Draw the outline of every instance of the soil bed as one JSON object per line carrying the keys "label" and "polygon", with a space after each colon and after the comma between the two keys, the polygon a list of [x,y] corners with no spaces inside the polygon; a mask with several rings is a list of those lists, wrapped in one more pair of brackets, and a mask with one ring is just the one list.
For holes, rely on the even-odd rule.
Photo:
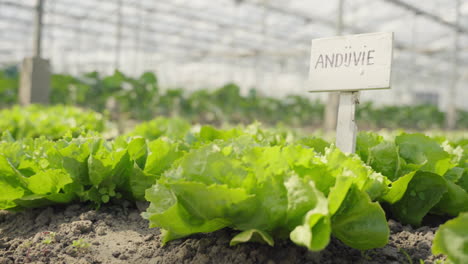
{"label": "soil bed", "polygon": [[420,263],[420,259],[431,264],[438,259],[444,259],[440,256],[432,256],[430,249],[436,228],[426,226],[416,229],[389,220],[391,235],[389,244],[383,248],[363,252],[348,247],[334,238],[326,249],[320,252],[311,252],[288,241],[277,241],[275,247],[254,243],[249,243],[231,247],[228,242],[236,231],[225,229],[209,234],[201,234],[171,242],[162,248],[159,229],[149,229],[147,221],[140,216],[143,204],[136,205],[125,201],[120,204],[105,205],[96,212],[85,205],[54,206],[40,209],[34,209],[16,213],[0,211],[0,263],[162,263],[193,263],[197,264],[216,263],[240,263],[244,264],[265,263],[270,264],[309,263],[409,263]]}

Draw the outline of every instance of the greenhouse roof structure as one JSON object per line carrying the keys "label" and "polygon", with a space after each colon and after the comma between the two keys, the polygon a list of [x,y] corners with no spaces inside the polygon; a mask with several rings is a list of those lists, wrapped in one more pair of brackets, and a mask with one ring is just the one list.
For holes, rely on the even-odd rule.
{"label": "greenhouse roof structure", "polygon": [[[132,74],[139,74],[146,70],[157,71],[161,84],[191,88],[215,86],[230,81],[238,82],[244,91],[256,86],[268,94],[278,95],[305,92],[304,84],[308,75],[311,39],[336,35],[386,31],[393,31],[395,36],[393,87],[391,97],[370,93],[363,97],[386,103],[414,103],[415,98],[436,96],[441,107],[451,103],[446,91],[453,89],[460,95],[454,103],[461,107],[467,107],[463,100],[468,94],[466,87],[468,80],[468,0],[335,0],[331,1],[315,0],[216,0],[167,0],[161,1],[139,0],[104,0],[100,1],[84,0],[45,0],[43,9],[42,56],[50,60],[54,71],[75,74],[90,71],[110,72],[116,69]],[[33,55],[34,28],[36,0],[0,0],[0,67],[19,63],[22,58]]]}

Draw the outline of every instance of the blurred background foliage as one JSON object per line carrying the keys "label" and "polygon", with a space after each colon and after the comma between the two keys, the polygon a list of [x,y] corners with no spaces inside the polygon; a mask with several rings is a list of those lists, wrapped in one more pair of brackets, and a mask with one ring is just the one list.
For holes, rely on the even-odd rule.
{"label": "blurred background foliage", "polygon": [[[111,75],[103,76],[96,72],[92,72],[79,76],[74,76],[62,74],[53,74],[51,78],[51,104],[72,105],[92,109],[99,112],[110,111],[114,119],[130,119],[138,121],[150,120],[157,116],[184,117],[194,123],[219,125],[226,123],[240,123],[247,124],[258,121],[267,125],[276,125],[280,124],[296,127],[305,127],[320,128],[323,121],[324,105],[319,101],[312,101],[305,97],[297,95],[290,95],[283,98],[275,98],[260,94],[255,89],[251,89],[247,95],[242,95],[239,88],[236,84],[230,83],[216,89],[202,89],[192,92],[188,92],[181,88],[163,90],[159,88],[157,76],[150,72],[146,72],[138,77],[127,76],[117,70]],[[445,115],[434,105],[377,106],[370,102],[359,104],[356,116],[360,127],[364,129],[401,128],[418,130],[443,128]],[[3,109],[17,104],[19,74],[15,67],[0,70],[0,104]],[[457,129],[468,128],[468,112],[459,110],[458,115]]]}

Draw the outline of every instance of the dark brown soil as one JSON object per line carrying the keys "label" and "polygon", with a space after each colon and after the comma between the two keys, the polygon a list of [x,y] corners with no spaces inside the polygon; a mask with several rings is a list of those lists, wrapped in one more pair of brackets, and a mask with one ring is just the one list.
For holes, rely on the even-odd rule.
{"label": "dark brown soil", "polygon": [[274,248],[261,244],[250,243],[231,247],[229,242],[235,231],[226,229],[210,234],[202,234],[174,241],[163,247],[161,246],[159,229],[147,229],[148,222],[140,217],[141,209],[145,208],[144,204],[135,205],[125,201],[117,205],[106,205],[96,211],[84,205],[71,205],[64,207],[57,206],[23,211],[18,213],[0,211],[0,263],[152,263],[193,263],[197,264],[214,263],[240,263],[244,264],[263,263],[272,264],[309,263],[409,263],[409,257],[414,264],[422,260],[429,264],[442,257],[431,256],[430,248],[436,228],[425,227],[414,229],[391,220],[389,224],[392,231],[390,242],[386,247],[362,252],[349,248],[334,238],[326,249],[320,252],[311,252],[288,241],[278,241]]}

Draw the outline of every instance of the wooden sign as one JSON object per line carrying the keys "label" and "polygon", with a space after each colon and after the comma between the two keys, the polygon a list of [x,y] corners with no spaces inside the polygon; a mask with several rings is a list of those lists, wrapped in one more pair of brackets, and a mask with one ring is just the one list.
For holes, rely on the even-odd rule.
{"label": "wooden sign", "polygon": [[364,34],[317,39],[312,40],[309,81],[310,92],[356,91],[360,90],[379,89],[386,89],[390,88],[390,83],[393,43],[393,33],[371,33]]}
{"label": "wooden sign", "polygon": [[310,65],[309,84],[310,92],[331,92],[340,91],[340,97],[336,133],[336,146],[346,153],[354,153],[356,145],[357,128],[355,120],[355,114],[356,106],[359,102],[359,90],[384,89],[390,88],[393,44],[393,33],[371,33],[364,34],[318,39],[312,40],[311,61]]}

